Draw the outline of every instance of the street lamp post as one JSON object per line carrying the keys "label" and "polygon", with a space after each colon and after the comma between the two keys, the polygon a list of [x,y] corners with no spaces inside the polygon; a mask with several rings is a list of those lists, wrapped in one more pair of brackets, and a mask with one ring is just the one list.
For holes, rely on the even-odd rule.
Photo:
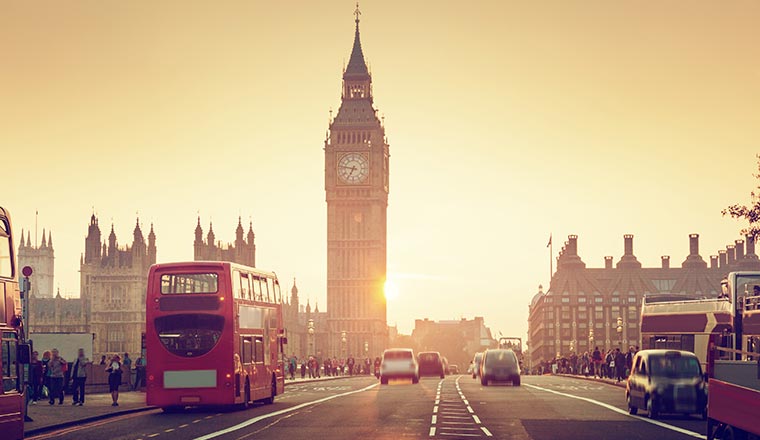
{"label": "street lamp post", "polygon": [[617,325],[616,330],[618,335],[619,347],[622,351],[622,339],[623,325],[623,321],[622,317],[619,316],[617,319]]}
{"label": "street lamp post", "polygon": [[347,332],[344,330],[342,331],[341,332],[341,356],[344,360],[346,356],[347,335]]}
{"label": "street lamp post", "polygon": [[314,343],[315,332],[314,321],[313,319],[309,319],[307,323],[307,328],[309,343],[309,354],[310,356],[314,355],[314,349],[315,341]]}

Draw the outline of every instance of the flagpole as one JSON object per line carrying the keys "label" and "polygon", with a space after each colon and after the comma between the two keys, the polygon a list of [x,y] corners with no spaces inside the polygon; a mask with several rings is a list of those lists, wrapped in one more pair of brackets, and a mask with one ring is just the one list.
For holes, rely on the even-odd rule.
{"label": "flagpole", "polygon": [[550,245],[550,254],[549,258],[550,262],[550,270],[549,283],[549,287],[546,288],[548,289],[550,287],[553,274],[553,245],[552,234],[550,234],[549,247]]}

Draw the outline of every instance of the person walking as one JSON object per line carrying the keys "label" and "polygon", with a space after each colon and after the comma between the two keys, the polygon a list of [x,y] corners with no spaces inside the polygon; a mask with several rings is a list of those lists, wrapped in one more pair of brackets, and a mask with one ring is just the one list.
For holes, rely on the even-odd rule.
{"label": "person walking", "polygon": [[119,388],[122,381],[122,365],[120,356],[117,354],[113,356],[106,369],[109,374],[108,378],[109,388],[112,398],[112,406],[118,406]]}
{"label": "person walking", "polygon": [[31,405],[36,405],[41,396],[44,377],[44,370],[42,362],[38,358],[39,355],[37,351],[33,351],[30,363],[30,373],[31,401]]}
{"label": "person walking", "polygon": [[289,369],[290,379],[293,380],[295,379],[295,374],[297,363],[297,359],[295,354],[294,354],[290,357],[289,362]]}
{"label": "person walking", "polygon": [[145,358],[141,355],[135,362],[135,380],[131,390],[136,391],[141,387],[145,377],[145,366],[146,368]]}
{"label": "person walking", "polygon": [[619,382],[625,378],[625,372],[627,367],[626,364],[626,357],[619,348],[616,349],[615,358],[614,363],[615,361],[615,368],[616,372],[617,382]]}
{"label": "person walking", "polygon": [[58,349],[54,348],[51,353],[51,358],[48,364],[48,368],[51,386],[49,392],[49,404],[54,406],[56,397],[59,401],[59,405],[63,405],[64,395],[63,389],[65,373],[67,369],[67,362],[59,354]]}
{"label": "person walking", "polygon": [[83,406],[85,399],[85,384],[87,376],[86,373],[86,366],[92,362],[85,356],[84,349],[80,348],[78,350],[78,356],[73,367],[71,376],[73,379],[73,405]]}
{"label": "person walking", "polygon": [[597,345],[592,353],[592,359],[594,370],[594,377],[601,377],[601,370],[602,356],[598,346]]}
{"label": "person walking", "polygon": [[127,385],[128,389],[130,389],[132,384],[131,375],[132,377],[132,361],[128,353],[124,352],[124,357],[122,361],[123,364],[126,368],[127,381]]}

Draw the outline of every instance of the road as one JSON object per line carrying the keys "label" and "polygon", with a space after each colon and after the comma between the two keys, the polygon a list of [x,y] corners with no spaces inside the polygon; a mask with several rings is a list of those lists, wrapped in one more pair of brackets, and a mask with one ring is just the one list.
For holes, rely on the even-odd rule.
{"label": "road", "polygon": [[247,410],[209,410],[193,409],[177,414],[165,414],[158,410],[118,417],[30,437],[39,440],[47,438],[66,439],[156,440],[167,439],[238,440],[259,438],[278,439],[327,438],[331,439],[476,438],[554,440],[624,439],[669,440],[704,438],[706,423],[695,417],[674,416],[655,421],[627,414],[623,389],[611,385],[579,379],[549,376],[523,376],[521,387],[503,386],[484,387],[468,375],[421,379],[419,384],[399,382],[381,386],[371,377],[348,378],[334,381],[293,385],[272,405],[259,405]]}

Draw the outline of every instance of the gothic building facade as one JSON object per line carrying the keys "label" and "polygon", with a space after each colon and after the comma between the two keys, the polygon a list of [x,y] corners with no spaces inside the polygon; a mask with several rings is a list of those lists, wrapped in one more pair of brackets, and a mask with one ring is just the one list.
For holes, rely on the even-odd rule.
{"label": "gothic building facade", "polygon": [[245,234],[240,217],[236,230],[236,236],[234,244],[232,243],[222,244],[222,241],[217,241],[213,230],[213,225],[210,223],[205,242],[203,238],[203,231],[201,225],[199,216],[197,225],[195,229],[194,252],[194,261],[230,261],[245,265],[252,267],[256,266],[256,256],[255,235],[252,228],[252,221],[249,225],[249,231]]}
{"label": "gothic building facade", "polygon": [[[641,345],[639,327],[642,298],[650,294],[666,294],[688,297],[716,297],[721,290],[720,282],[732,270],[760,270],[760,261],[755,252],[755,242],[750,238],[736,241],[710,258],[709,265],[699,253],[699,234],[690,234],[689,239],[689,253],[679,267],[671,267],[669,256],[662,256],[660,267],[643,267],[634,254],[633,235],[624,235],[623,256],[615,264],[612,256],[605,257],[604,267],[588,269],[578,253],[578,236],[570,235],[557,260],[557,269],[552,278],[549,290],[545,293],[540,285],[529,306],[529,327],[528,340],[532,365],[559,356],[566,356],[573,352],[581,353],[592,350],[596,346],[609,348]],[[622,320],[622,332],[617,331],[618,317]]]}
{"label": "gothic building facade", "polygon": [[389,150],[384,127],[373,104],[372,79],[363,55],[359,29],[359,15],[357,10],[354,40],[349,62],[343,73],[343,84],[340,108],[335,118],[330,121],[328,134],[324,144],[325,164],[325,185],[327,208],[327,319],[329,335],[329,352],[337,353],[344,349],[355,356],[376,355],[386,348],[388,340],[384,286],[386,278],[386,234],[389,185]]}
{"label": "gothic building facade", "polygon": [[[156,237],[152,226],[147,238],[144,237],[138,220],[134,230],[132,244],[120,248],[113,226],[107,241],[101,241],[101,233],[97,217],[93,214],[90,221],[85,242],[85,251],[80,260],[80,297],[69,299],[43,291],[45,271],[36,269],[35,264],[53,271],[52,242],[49,235],[46,243],[43,235],[43,242],[38,249],[31,246],[28,240],[19,247],[19,260],[21,265],[31,265],[35,270],[31,280],[33,288],[29,306],[29,324],[32,337],[36,333],[86,332],[95,334],[93,353],[140,353],[141,335],[144,330],[145,316],[145,297],[148,269],[156,260]],[[38,295],[34,289],[36,283],[41,288]]]}
{"label": "gothic building facade", "polygon": [[101,242],[101,233],[97,218],[92,215],[85,243],[85,252],[80,261],[80,296],[88,313],[89,331],[95,334],[94,345],[94,353],[139,353],[141,349],[141,335],[145,328],[145,305],[148,273],[150,266],[156,262],[156,238],[152,225],[146,241],[138,219],[135,226],[131,245],[120,246],[112,225],[107,242]]}

